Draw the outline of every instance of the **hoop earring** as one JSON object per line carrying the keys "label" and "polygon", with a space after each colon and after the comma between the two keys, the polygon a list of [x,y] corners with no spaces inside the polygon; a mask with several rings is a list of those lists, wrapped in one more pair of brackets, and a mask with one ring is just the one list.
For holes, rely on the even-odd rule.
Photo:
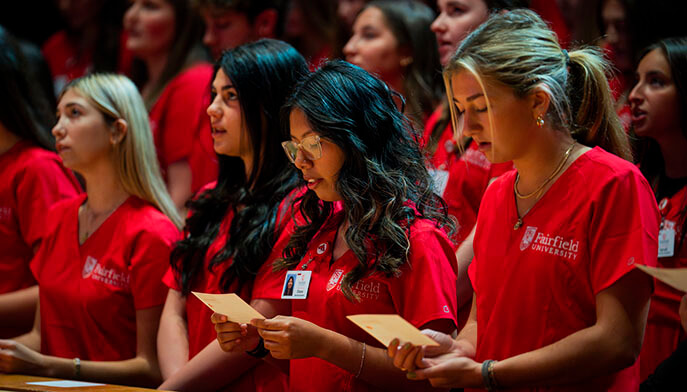
{"label": "hoop earring", "polygon": [[541,115],[539,115],[536,119],[536,125],[541,128],[545,123],[545,122]]}

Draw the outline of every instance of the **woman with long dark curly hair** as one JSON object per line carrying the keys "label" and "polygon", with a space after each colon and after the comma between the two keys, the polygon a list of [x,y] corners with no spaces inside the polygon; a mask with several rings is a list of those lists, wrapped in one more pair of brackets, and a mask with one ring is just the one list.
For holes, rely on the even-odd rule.
{"label": "woman with long dark curly hair", "polygon": [[[396,107],[393,94],[385,83],[358,67],[342,61],[331,61],[314,73],[297,88],[281,112],[289,127],[291,140],[282,143],[287,155],[301,172],[309,190],[301,199],[297,212],[303,216],[282,257],[275,264],[276,269],[310,272],[307,298],[292,300],[292,316],[253,321],[264,345],[274,358],[290,360],[290,386],[299,390],[334,390],[348,384],[352,390],[371,390],[407,387],[407,380],[392,364],[381,345],[349,321],[345,316],[363,313],[399,314],[417,327],[432,325],[449,334],[456,329],[455,257],[446,232],[453,230],[453,222],[446,216],[444,203],[433,193],[430,178],[408,120]],[[235,338],[245,326],[222,322],[214,315],[219,338],[224,349],[233,350]]]}
{"label": "woman with long dark curly hair", "polygon": [[[207,110],[213,126],[214,148],[219,158],[219,177],[217,183],[212,183],[190,204],[191,214],[187,220],[184,239],[178,243],[171,257],[172,265],[164,280],[170,288],[158,335],[161,370],[166,381],[161,389],[182,390],[197,390],[199,378],[206,390],[216,390],[230,384],[232,390],[281,390],[287,381],[277,370],[244,354],[226,356],[215,341],[215,332],[210,320],[211,311],[190,292],[194,290],[207,293],[236,293],[269,317],[289,312],[288,302],[279,301],[284,274],[271,274],[271,260],[279,255],[289,237],[290,229],[284,227],[291,222],[288,209],[298,182],[297,175],[281,151],[279,143],[285,137],[279,122],[279,111],[298,80],[308,72],[305,60],[292,46],[280,41],[266,39],[238,47],[225,53],[216,67],[212,88],[213,100]],[[278,294],[271,297],[264,288],[275,286]]]}

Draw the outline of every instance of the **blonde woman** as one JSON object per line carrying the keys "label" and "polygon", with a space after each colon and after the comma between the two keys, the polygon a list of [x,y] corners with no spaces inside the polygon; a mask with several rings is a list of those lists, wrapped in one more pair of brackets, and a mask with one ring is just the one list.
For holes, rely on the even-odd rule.
{"label": "blonde woman", "polygon": [[160,379],[155,343],[160,315],[167,291],[161,281],[167,266],[172,245],[177,238],[181,220],[160,176],[145,108],[134,84],[124,76],[96,74],[78,79],[69,84],[59,99],[56,124],[52,131],[56,139],[56,149],[65,166],[80,173],[86,181],[87,194],[58,203],[48,213],[46,235],[31,266],[39,287],[39,305],[33,330],[12,340],[0,340],[0,371],[122,384],[157,386]]}
{"label": "blonde woman", "polygon": [[518,10],[493,16],[464,40],[446,68],[446,80],[456,128],[474,140],[492,163],[513,161],[516,170],[500,176],[486,191],[479,212],[473,245],[475,256],[468,272],[475,292],[470,319],[454,341],[448,335],[427,331],[441,344],[441,348],[400,347],[397,340],[388,347],[397,367],[410,370],[409,378],[430,380],[434,386],[485,389],[631,391],[639,387],[639,364],[637,360],[642,343],[653,279],[636,269],[635,264],[656,265],[659,214],[650,186],[636,167],[630,161],[629,144],[615,111],[605,75],[607,66],[596,50],[586,49],[565,52],[547,26],[532,10]]}

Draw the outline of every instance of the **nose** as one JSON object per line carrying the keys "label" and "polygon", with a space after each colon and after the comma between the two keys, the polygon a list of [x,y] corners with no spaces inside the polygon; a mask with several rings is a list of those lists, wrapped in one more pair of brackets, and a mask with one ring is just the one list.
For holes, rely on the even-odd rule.
{"label": "nose", "polygon": [[205,29],[205,31],[202,40],[205,45],[212,48],[216,43],[216,35],[214,34],[212,26],[208,25],[207,25]]}
{"label": "nose", "polygon": [[123,20],[123,24],[125,28],[130,27],[137,14],[138,8],[137,4],[134,0],[131,4],[127,9],[124,15]]}
{"label": "nose", "polygon": [[218,99],[220,99],[220,95],[218,94],[207,108],[206,111],[211,120],[215,121],[219,119],[222,115],[222,112],[218,104]]}
{"label": "nose", "polygon": [[356,39],[355,35],[350,38],[346,44],[343,49],[343,53],[344,55],[347,59],[351,56],[355,54],[356,45],[355,41]]}
{"label": "nose", "polygon": [[637,105],[642,102],[643,98],[643,94],[641,81],[634,86],[630,92],[628,99],[632,105]]}
{"label": "nose", "polygon": [[443,22],[444,14],[442,11],[436,18],[432,23],[429,28],[435,33],[441,33],[445,31],[445,25]]}
{"label": "nose", "polygon": [[606,40],[609,44],[614,45],[618,43],[619,38],[619,34],[617,29],[614,23],[610,23],[607,28],[606,31]]}
{"label": "nose", "polygon": [[312,167],[312,161],[306,157],[305,153],[299,148],[297,151],[296,156],[294,162],[295,166],[300,170],[304,170]]}
{"label": "nose", "polygon": [[65,130],[62,124],[62,118],[61,116],[53,127],[51,131],[52,135],[57,139],[61,139],[64,135],[65,134]]}
{"label": "nose", "polygon": [[459,123],[458,125],[460,130],[462,130],[462,134],[466,137],[472,137],[480,131],[482,130],[482,125],[477,121],[477,117],[469,112],[471,111],[466,109],[458,121]]}

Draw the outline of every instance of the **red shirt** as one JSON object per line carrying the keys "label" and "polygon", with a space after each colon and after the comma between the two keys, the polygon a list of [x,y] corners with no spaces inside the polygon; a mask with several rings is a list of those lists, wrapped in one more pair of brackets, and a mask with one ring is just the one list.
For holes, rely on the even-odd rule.
{"label": "red shirt", "polygon": [[[685,339],[686,335],[682,327],[678,311],[681,297],[685,294],[655,279],[655,290],[652,296],[642,350],[640,356],[641,380],[645,380],[656,368],[666,358],[676,349],[681,341]],[[684,187],[668,199],[667,205],[660,211],[665,220],[663,225],[674,227],[675,231],[675,252],[673,257],[658,257],[658,266],[664,268],[687,268],[687,244],[683,244],[679,250],[677,247],[683,235],[683,225],[687,216],[687,187]]]}
{"label": "red shirt", "polygon": [[86,194],[56,204],[48,215],[47,234],[30,266],[40,287],[41,341],[41,353],[48,355],[70,358],[77,357],[88,360],[115,361],[136,357],[136,311],[162,305],[166,299],[167,289],[160,280],[169,264],[169,256],[172,245],[179,237],[179,232],[169,219],[150,204],[134,196],[130,197],[105,220],[102,224],[81,246],[78,242],[78,210],[87,198]]}
{"label": "red shirt", "polygon": [[[651,188],[635,166],[597,147],[580,156],[560,177],[524,217],[522,226],[514,231],[517,215],[513,189],[516,171],[506,173],[493,183],[485,193],[480,210],[474,243],[475,257],[468,270],[476,295],[478,331],[476,361],[505,359],[552,344],[579,330],[592,326],[596,320],[595,295],[613,284],[639,264],[654,266],[656,262],[659,215]],[[637,391],[639,383],[639,360],[633,365],[617,373],[567,387],[520,389],[543,391],[601,391]]]}
{"label": "red shirt", "polygon": [[479,151],[478,146],[471,142],[468,147],[455,164],[451,166],[447,184],[443,196],[448,206],[449,213],[457,218],[458,224],[455,244],[457,248],[468,235],[476,222],[480,203],[490,180],[514,168],[512,162],[491,164],[483,153]]}
{"label": "red shirt", "polygon": [[[429,158],[430,167],[439,170],[443,170],[450,171],[451,166],[459,159],[458,148],[454,140],[454,132],[450,120],[441,135],[434,152]],[[425,123],[424,131],[422,141],[423,147],[428,145],[431,137],[432,131],[442,115],[443,107],[441,104],[429,117]]]}
{"label": "red shirt", "polygon": [[11,292],[34,285],[35,281],[29,268],[29,264],[34,254],[33,248],[40,244],[46,222],[46,211],[57,201],[75,196],[79,193],[80,187],[73,174],[62,166],[58,156],[54,153],[38,147],[28,141],[20,141],[0,156],[0,250],[0,277],[0,293]]}
{"label": "red shirt", "polygon": [[[447,319],[456,324],[456,259],[450,242],[442,231],[426,220],[418,219],[411,225],[409,261],[401,267],[401,275],[396,278],[373,272],[353,285],[352,289],[360,298],[361,302],[352,302],[343,295],[340,285],[344,276],[360,262],[350,249],[338,259],[332,262],[332,249],[338,226],[344,216],[340,209],[330,217],[310,243],[305,256],[297,268],[312,271],[307,299],[292,299],[292,315],[373,346],[382,347],[380,343],[346,318],[347,315],[364,314],[398,314],[418,328],[434,320]],[[376,389],[343,369],[318,358],[312,358],[290,360],[290,391],[371,391]]]}
{"label": "red shirt", "polygon": [[[75,79],[93,71],[92,59],[93,55],[92,50],[82,51],[70,40],[65,30],[61,30],[52,35],[45,43],[42,48],[42,53],[46,60],[50,69],[53,79],[56,94],[60,93],[67,83]],[[126,44],[127,36],[123,32],[120,37],[117,71],[121,73],[128,74],[131,68],[132,56],[131,52],[126,49]]]}
{"label": "red shirt", "polygon": [[[224,263],[216,266],[212,271],[208,271],[209,264],[216,254],[220,253],[226,244],[228,234],[234,214],[230,209],[221,224],[218,235],[207,250],[201,274],[197,276],[192,291],[215,294],[224,293],[237,293],[248,303],[254,298],[264,298],[269,296],[259,294],[265,291],[269,291],[271,287],[282,287],[286,271],[278,273],[272,272],[272,264],[275,259],[279,258],[294,229],[290,216],[288,203],[294,199],[292,194],[280,204],[278,220],[280,222],[275,229],[276,242],[271,253],[263,264],[253,282],[245,283],[238,293],[238,282],[234,282],[227,292],[221,289],[221,276],[231,264],[233,260],[228,260]],[[210,320],[213,311],[204,304],[193,295],[187,295],[186,300],[186,315],[189,345],[189,359],[193,358],[209,344],[216,339],[216,330]],[[275,367],[265,362],[261,362],[230,385],[226,389],[236,391],[282,391],[287,389],[288,377]],[[176,273],[170,267],[163,279],[164,283],[173,290],[181,291],[181,286]],[[201,191],[214,188],[217,184],[214,182],[204,187]]]}
{"label": "red shirt", "polygon": [[199,63],[183,71],[170,81],[152,108],[149,115],[151,127],[162,172],[166,179],[167,168],[170,164],[185,160],[189,163],[192,174],[192,182],[191,189],[194,193],[204,185],[217,179],[218,164],[212,143],[209,118],[206,113],[210,98],[209,93],[213,75],[213,66],[208,63]]}

